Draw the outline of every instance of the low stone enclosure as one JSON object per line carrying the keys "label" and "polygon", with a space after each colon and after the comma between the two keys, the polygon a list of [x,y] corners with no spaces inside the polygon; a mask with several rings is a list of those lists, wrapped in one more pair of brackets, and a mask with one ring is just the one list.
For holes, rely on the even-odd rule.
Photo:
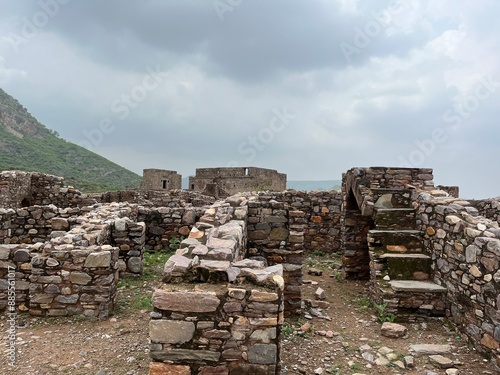
{"label": "low stone enclosure", "polygon": [[[80,315],[98,317],[108,317],[116,301],[116,287],[119,277],[142,274],[144,251],[158,251],[167,247],[172,239],[184,238],[176,252],[165,265],[163,286],[154,292],[150,326],[151,352],[151,374],[278,374],[280,370],[280,335],[284,316],[301,313],[302,262],[304,257],[318,250],[342,255],[342,270],[347,279],[367,279],[370,299],[375,303],[382,304],[400,320],[419,320],[445,315],[466,335],[471,346],[494,362],[500,361],[500,234],[499,223],[500,199],[468,200],[458,198],[458,187],[434,186],[432,169],[371,167],[352,169],[343,174],[342,192],[299,192],[295,191],[240,193],[219,201],[192,191],[163,191],[134,190],[87,196],[64,184],[58,177],[20,172],[2,172],[0,179],[0,308],[42,316]],[[11,276],[15,276],[15,303],[8,299]]]}

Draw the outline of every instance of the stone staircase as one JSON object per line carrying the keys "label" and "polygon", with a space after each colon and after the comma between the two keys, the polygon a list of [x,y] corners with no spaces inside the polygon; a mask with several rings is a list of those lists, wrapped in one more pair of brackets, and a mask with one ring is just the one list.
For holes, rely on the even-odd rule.
{"label": "stone staircase", "polygon": [[431,275],[431,258],[427,253],[423,245],[423,234],[416,229],[415,210],[412,206],[412,189],[373,189],[375,203],[373,212],[374,228],[368,231],[368,244],[370,260],[370,293],[375,304],[387,304],[385,310],[386,315],[394,314],[398,320],[417,320],[419,316],[444,316],[445,309],[444,298],[446,289],[430,281]]}

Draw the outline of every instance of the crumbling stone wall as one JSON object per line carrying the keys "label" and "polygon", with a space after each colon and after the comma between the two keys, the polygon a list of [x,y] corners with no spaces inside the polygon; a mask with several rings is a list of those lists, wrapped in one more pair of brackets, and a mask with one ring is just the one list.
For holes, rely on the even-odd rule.
{"label": "crumbling stone wall", "polygon": [[[456,198],[452,198],[422,193],[418,198],[417,222],[424,233],[424,247],[432,252],[434,281],[447,288],[446,305],[448,316],[468,338],[472,346],[481,353],[489,356],[500,366],[498,352],[500,345],[500,326],[498,317],[500,288],[500,231],[498,222],[480,215],[474,205],[483,205]],[[486,207],[491,203],[485,201]]]}
{"label": "crumbling stone wall", "polygon": [[305,212],[298,210],[294,210],[282,201],[276,200],[277,196],[264,194],[250,197],[248,204],[248,249],[250,255],[263,257],[269,265],[283,265],[285,285],[285,313],[293,315],[301,312],[301,297],[302,273]]}
{"label": "crumbling stone wall", "polygon": [[[299,228],[303,236],[303,247],[306,253],[311,253],[317,250],[327,253],[334,253],[340,251],[340,222],[342,199],[341,193],[337,191],[316,191],[308,192],[291,190],[291,191],[280,192],[260,193],[257,196],[259,201],[268,202],[273,200],[284,204],[284,210],[301,211],[305,214],[299,218],[295,219],[294,225],[303,224]],[[256,219],[252,219],[257,223],[260,222]],[[263,233],[258,234],[263,236]]]}
{"label": "crumbling stone wall", "polygon": [[135,203],[147,207],[168,207],[172,208],[189,207],[199,207],[208,206],[214,203],[216,199],[212,196],[207,196],[198,192],[183,190],[171,190],[167,192],[151,190],[125,190],[123,191],[113,191],[104,193],[98,196],[97,200],[103,203],[122,202]]}
{"label": "crumbling stone wall", "polygon": [[145,246],[148,251],[157,251],[169,248],[170,242],[173,238],[185,238],[189,233],[193,225],[201,216],[204,211],[203,207],[161,207],[155,208],[139,207],[139,211],[138,220],[146,224],[146,233]]}
{"label": "crumbling stone wall", "polygon": [[159,169],[144,169],[140,189],[145,190],[165,190],[182,189],[182,176],[175,171]]}
{"label": "crumbling stone wall", "polygon": [[31,175],[27,173],[18,171],[4,171],[0,173],[0,207],[19,207],[23,206],[25,207],[31,205]]}
{"label": "crumbling stone wall", "polygon": [[225,168],[200,168],[196,169],[196,176],[189,176],[189,189],[191,190],[213,194],[218,194],[215,196],[226,196],[238,193],[259,190],[282,191],[286,189],[286,174],[279,173],[275,170],[262,168],[248,167],[229,167]]}
{"label": "crumbling stone wall", "polygon": [[0,207],[9,208],[15,208],[26,207],[36,205],[48,205],[52,204],[61,208],[74,207],[91,204],[92,200],[87,196],[70,186],[64,186],[64,178],[56,176],[35,172],[11,171],[4,171],[0,173]]}
{"label": "crumbling stone wall", "polygon": [[284,285],[282,265],[268,267],[263,258],[245,259],[247,245],[246,226],[248,212],[247,199],[243,197],[231,197],[225,202],[218,202],[208,209],[191,230],[188,238],[181,243],[181,248],[170,258],[165,266],[164,280],[167,284],[153,293],[154,310],[150,324],[151,352],[152,361],[149,374],[175,373],[198,374],[279,374],[280,333],[283,322],[283,293]]}
{"label": "crumbling stone wall", "polygon": [[480,200],[469,200],[470,205],[477,209],[480,216],[483,216],[500,224],[500,197],[488,199]]}
{"label": "crumbling stone wall", "polygon": [[68,231],[71,226],[76,224],[76,219],[82,211],[78,208],[58,208],[52,204],[48,206],[32,206],[23,208],[11,209],[0,209],[0,243],[11,244],[23,243],[28,244],[50,240],[52,231]]}
{"label": "crumbling stone wall", "polygon": [[107,245],[100,246],[78,247],[72,245],[58,246],[39,243],[35,245],[0,245],[0,309],[5,309],[7,305],[7,285],[6,276],[9,269],[15,269],[16,304],[19,311],[28,311],[31,315],[40,316],[55,316],[82,315],[90,317],[107,317],[113,309],[115,303],[118,278],[118,249]]}

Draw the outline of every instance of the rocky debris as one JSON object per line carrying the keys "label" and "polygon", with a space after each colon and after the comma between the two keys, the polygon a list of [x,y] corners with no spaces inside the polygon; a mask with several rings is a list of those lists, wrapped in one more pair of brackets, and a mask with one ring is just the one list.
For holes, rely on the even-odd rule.
{"label": "rocky debris", "polygon": [[323,270],[316,268],[309,268],[308,270],[308,274],[311,275],[318,276],[322,276],[323,272]]}
{"label": "rocky debris", "polygon": [[452,367],[455,363],[450,359],[441,355],[430,355],[429,358],[430,363],[442,369],[446,369]]}
{"label": "rocky debris", "polygon": [[322,288],[318,288],[314,294],[316,299],[319,300],[324,300],[326,297],[325,292]]}
{"label": "rocky debris", "polygon": [[382,325],[381,330],[381,335],[386,337],[397,338],[401,338],[406,336],[408,331],[406,327],[403,325],[395,323],[388,322],[384,322]]}

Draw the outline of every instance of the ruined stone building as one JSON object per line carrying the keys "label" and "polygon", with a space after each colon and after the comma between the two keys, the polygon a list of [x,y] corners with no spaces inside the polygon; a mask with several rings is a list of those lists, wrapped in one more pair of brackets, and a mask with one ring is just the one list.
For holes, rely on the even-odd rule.
{"label": "ruined stone building", "polygon": [[[367,297],[401,319],[422,320],[437,316],[446,316],[474,348],[500,370],[500,199],[466,200],[458,197],[458,187],[434,186],[433,169],[374,167],[350,169],[342,175],[342,191],[305,192],[284,190],[285,176],[271,170],[265,177],[275,191],[238,193],[221,200],[193,191],[214,183],[224,190],[255,172],[250,168],[198,169],[190,191],[131,190],[88,196],[64,186],[61,179],[46,175],[3,172],[0,176],[0,311],[8,308],[7,279],[16,276],[16,311],[38,316],[66,316],[107,317],[115,306],[118,277],[142,273],[144,252],[164,249],[173,237],[185,236],[178,251],[165,263],[162,286],[153,293],[152,302],[154,312],[149,316],[151,373],[183,373],[195,375],[216,374],[279,374],[282,330],[285,315],[297,315],[302,313],[301,287],[304,257],[318,250],[341,254],[344,278],[367,280]],[[242,181],[237,190],[247,187]]]}
{"label": "ruined stone building", "polygon": [[286,174],[280,173],[275,170],[262,168],[250,167],[226,167],[224,168],[200,168],[196,169],[196,175],[189,177],[189,190],[202,192],[207,195],[219,197],[225,197],[239,192],[263,190],[278,191],[286,190]]}
{"label": "ruined stone building", "polygon": [[167,190],[182,189],[182,176],[175,171],[159,169],[143,169],[143,178],[139,189],[146,190]]}

